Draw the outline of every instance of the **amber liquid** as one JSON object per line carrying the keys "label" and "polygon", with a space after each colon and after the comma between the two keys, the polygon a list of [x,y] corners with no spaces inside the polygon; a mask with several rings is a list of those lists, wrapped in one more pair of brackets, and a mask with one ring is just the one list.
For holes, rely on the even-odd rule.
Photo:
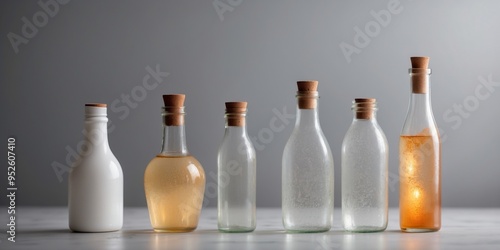
{"label": "amber liquid", "polygon": [[156,232],[185,232],[192,231],[197,228],[202,205],[205,186],[205,176],[204,171],[200,163],[193,156],[167,156],[159,155],[151,160],[146,169],[144,178],[146,198],[152,226]]}
{"label": "amber liquid", "polygon": [[440,152],[440,145],[438,136],[427,136],[400,136],[400,226],[403,231],[414,232],[436,231],[440,229],[441,225],[441,194],[440,173],[441,169]]}

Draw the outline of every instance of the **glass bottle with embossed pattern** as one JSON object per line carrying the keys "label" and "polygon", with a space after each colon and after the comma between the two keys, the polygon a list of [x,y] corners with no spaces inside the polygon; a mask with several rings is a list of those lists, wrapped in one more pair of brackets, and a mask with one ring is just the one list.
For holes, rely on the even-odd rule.
{"label": "glass bottle with embossed pattern", "polygon": [[386,229],[388,220],[388,144],[385,136],[376,119],[376,100],[372,98],[356,98],[353,103],[354,119],[344,138],[342,146],[342,160],[341,172],[342,188],[342,216],[343,226],[345,230],[355,232],[371,232],[382,231]]}
{"label": "glass bottle with embossed pattern", "polygon": [[334,180],[334,163],[329,145],[320,127],[317,108],[318,102],[317,81],[299,81],[297,96],[298,107],[295,127],[285,147],[282,159],[282,217],[285,230],[292,232],[321,232],[330,230],[333,218]]}

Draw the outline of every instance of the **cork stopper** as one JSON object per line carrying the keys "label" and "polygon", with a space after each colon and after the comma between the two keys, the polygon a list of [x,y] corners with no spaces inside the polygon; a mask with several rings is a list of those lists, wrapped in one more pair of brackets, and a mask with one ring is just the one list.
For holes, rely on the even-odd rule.
{"label": "cork stopper", "polygon": [[313,80],[309,80],[307,81],[297,81],[298,91],[317,91],[318,83],[318,81]]}
{"label": "cork stopper", "polygon": [[164,125],[169,126],[180,126],[184,124],[184,108],[185,94],[168,94],[163,96],[164,105],[164,110],[163,117]]}
{"label": "cork stopper", "polygon": [[374,115],[374,111],[376,110],[376,99],[374,98],[355,98],[353,102],[353,110],[355,111],[355,115],[356,119],[372,119]]}
{"label": "cork stopper", "polygon": [[298,105],[299,109],[313,109],[317,107],[317,100],[318,94],[317,90],[318,86],[318,81],[312,80],[308,80],[306,81],[299,81],[297,82],[298,92],[297,90]]}
{"label": "cork stopper", "polygon": [[247,109],[247,102],[227,102],[225,103],[226,109],[226,114],[227,122],[228,126],[234,126],[241,127],[245,126],[245,117]]}
{"label": "cork stopper", "polygon": [[410,70],[411,79],[412,85],[412,93],[423,94],[427,93],[428,87],[428,73],[429,75],[430,71],[428,68],[430,58],[428,57],[422,56],[424,57],[412,57],[410,58],[412,67]]}
{"label": "cork stopper", "polygon": [[101,107],[106,108],[107,106],[107,104],[99,103],[86,103],[85,106],[88,107]]}
{"label": "cork stopper", "polygon": [[428,66],[430,58],[425,56],[423,57],[412,57],[410,58],[412,66],[412,68],[427,69],[428,69]]}

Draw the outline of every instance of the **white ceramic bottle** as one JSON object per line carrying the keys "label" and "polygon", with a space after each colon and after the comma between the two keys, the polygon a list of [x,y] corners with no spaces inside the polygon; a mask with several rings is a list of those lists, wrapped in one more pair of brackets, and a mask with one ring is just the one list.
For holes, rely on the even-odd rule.
{"label": "white ceramic bottle", "polygon": [[225,232],[250,232],[254,230],[256,226],[256,155],[255,150],[248,136],[245,123],[246,118],[247,102],[226,102],[226,122],[224,139],[219,149],[218,156],[218,230]]}
{"label": "white ceramic bottle", "polygon": [[320,127],[317,108],[318,102],[317,81],[299,81],[297,96],[298,107],[295,127],[285,147],[282,159],[282,217],[285,230],[289,232],[321,232],[330,230],[333,218],[334,184],[334,162],[329,145]]}
{"label": "white ceramic bottle", "polygon": [[68,208],[69,210],[69,227],[72,231],[79,232],[103,232],[120,230],[123,223],[123,174],[120,164],[111,151],[108,143],[107,132],[107,111],[106,104],[85,104],[85,130],[84,147],[85,151],[81,152],[78,160],[72,167],[69,177]]}

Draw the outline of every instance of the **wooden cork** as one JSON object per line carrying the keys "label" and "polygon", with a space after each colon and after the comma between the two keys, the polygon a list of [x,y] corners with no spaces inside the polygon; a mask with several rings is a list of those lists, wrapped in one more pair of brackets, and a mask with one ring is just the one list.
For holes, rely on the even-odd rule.
{"label": "wooden cork", "polygon": [[298,89],[297,93],[298,101],[298,105],[299,109],[313,109],[317,107],[317,100],[318,94],[317,90],[318,86],[318,81],[313,80],[310,80],[306,81],[298,81],[297,84]]}
{"label": "wooden cork", "polygon": [[427,93],[428,87],[428,67],[430,58],[428,57],[412,57],[410,58],[412,66],[411,72],[412,92],[413,93],[422,94]]}
{"label": "wooden cork", "polygon": [[165,114],[163,115],[164,125],[169,126],[180,126],[184,124],[184,108],[185,94],[169,94],[167,95],[163,95],[164,107]]}
{"label": "wooden cork", "polygon": [[412,57],[410,58],[412,66],[412,68],[420,68],[427,69],[428,67],[430,58],[425,56],[423,57]]}
{"label": "wooden cork", "polygon": [[107,106],[107,104],[99,103],[86,103],[85,106],[90,107],[101,107],[106,108]]}
{"label": "wooden cork", "polygon": [[226,112],[227,122],[228,126],[245,127],[245,117],[247,109],[247,102],[226,102],[225,104],[226,108]]}
{"label": "wooden cork", "polygon": [[353,102],[353,107],[355,110],[355,115],[356,119],[372,119],[374,115],[374,113],[376,106],[376,99],[374,98],[355,98]]}

